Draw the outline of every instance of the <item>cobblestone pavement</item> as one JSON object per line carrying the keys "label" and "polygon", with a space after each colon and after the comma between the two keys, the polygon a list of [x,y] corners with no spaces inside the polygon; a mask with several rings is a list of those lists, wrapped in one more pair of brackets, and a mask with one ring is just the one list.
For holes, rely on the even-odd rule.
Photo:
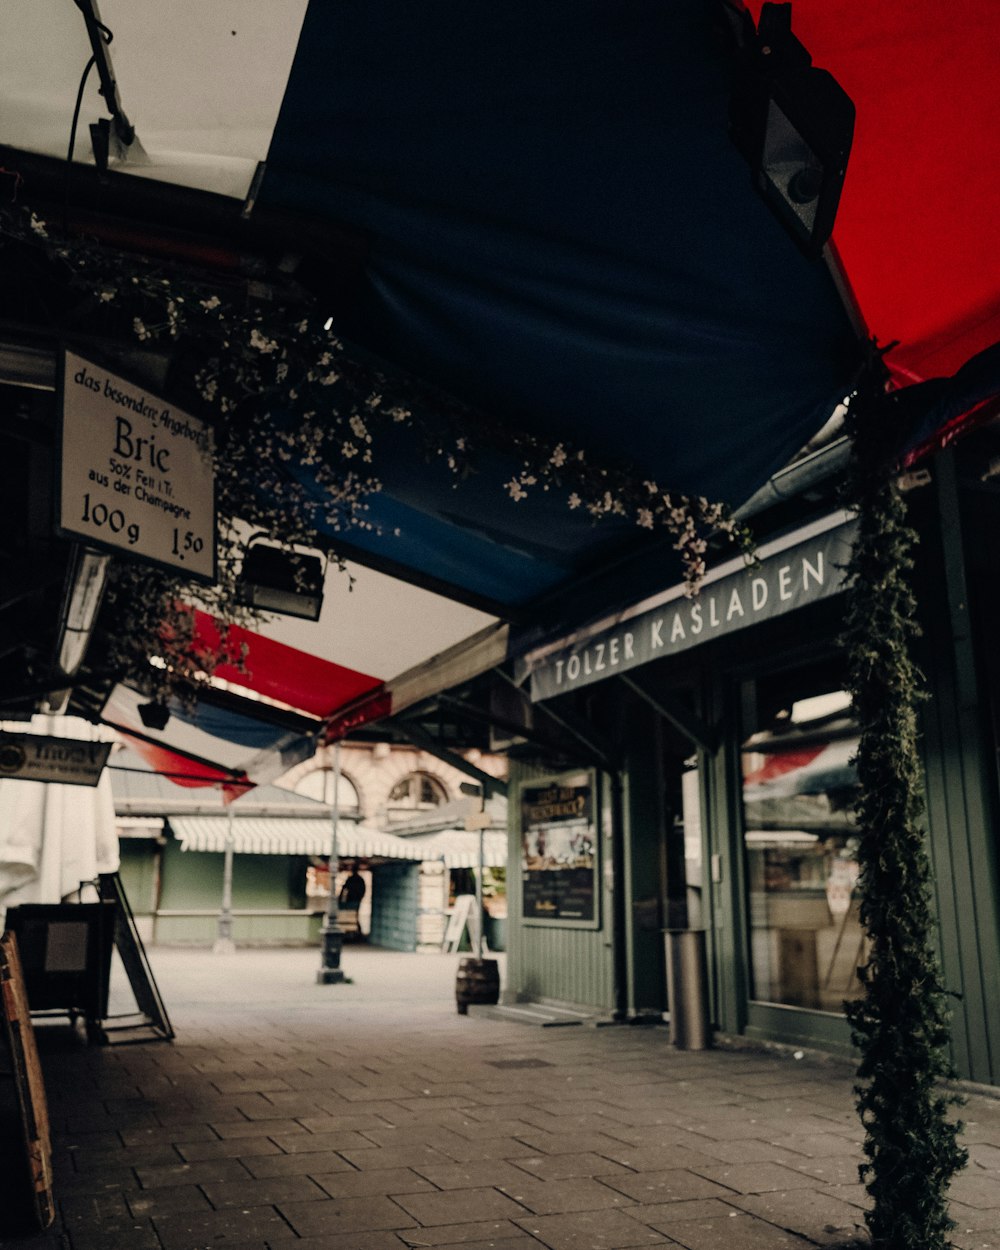
{"label": "cobblestone pavement", "polygon": [[[863,1244],[863,1192],[857,1182],[860,1134],[852,1104],[850,1068],[834,1061],[746,1051],[677,1052],[661,1027],[538,1027],[492,1018],[483,1008],[460,1017],[454,1005],[455,957],[347,948],[343,960],[353,984],[316,986],[317,951],[240,952],[230,956],[156,949],[150,955],[178,1036],[174,1043],[90,1048],[49,1026],[39,1028],[54,1137],[59,1217],[48,1234],[0,1240],[18,1250],[399,1250],[438,1246],[469,1250],[600,1250],[678,1246],[693,1250],[790,1250]],[[964,1111],[973,1163],[954,1185],[955,1245],[965,1250],[1000,1248],[1000,1101],[976,1096]]]}

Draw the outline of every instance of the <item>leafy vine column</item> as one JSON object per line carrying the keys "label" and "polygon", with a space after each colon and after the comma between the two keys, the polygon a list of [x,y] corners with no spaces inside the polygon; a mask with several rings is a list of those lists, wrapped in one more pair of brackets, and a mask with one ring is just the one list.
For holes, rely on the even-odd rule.
{"label": "leafy vine column", "polygon": [[953,1074],[948,1055],[949,1009],[933,942],[930,865],[920,821],[923,809],[917,727],[921,679],[910,652],[917,629],[910,578],[916,534],[906,523],[904,504],[894,481],[898,450],[892,402],[881,394],[880,379],[873,378],[852,404],[849,416],[853,445],[850,498],[858,513],[858,535],[848,570],[847,644],[851,687],[861,735],[858,749],[861,917],[871,944],[861,975],[863,995],[847,1009],[861,1057],[856,1088],[868,1159],[860,1173],[873,1204],[866,1218],[877,1250],[945,1250],[953,1223],[948,1214],[947,1192],[951,1177],[965,1165],[967,1153],[957,1140],[961,1126],[949,1117],[949,1107],[961,1100],[941,1088],[941,1080]]}

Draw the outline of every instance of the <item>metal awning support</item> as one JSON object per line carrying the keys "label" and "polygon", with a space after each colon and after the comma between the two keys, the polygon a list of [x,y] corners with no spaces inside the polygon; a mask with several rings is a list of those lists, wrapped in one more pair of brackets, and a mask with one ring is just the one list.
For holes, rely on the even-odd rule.
{"label": "metal awning support", "polygon": [[622,675],[617,678],[624,686],[642,700],[699,748],[707,752],[714,752],[718,744],[717,734],[708,724],[671,695],[664,693],[654,696],[647,691],[633,678]]}
{"label": "metal awning support", "polygon": [[394,727],[414,744],[482,784],[486,795],[493,793],[507,797],[507,783],[495,777],[472,764],[461,756],[438,743],[430,733],[412,722],[394,721]]}

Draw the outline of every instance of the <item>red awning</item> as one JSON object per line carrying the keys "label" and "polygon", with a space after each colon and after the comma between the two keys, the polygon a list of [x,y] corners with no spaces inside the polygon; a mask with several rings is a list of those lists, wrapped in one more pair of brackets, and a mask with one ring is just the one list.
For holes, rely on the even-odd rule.
{"label": "red awning", "polygon": [[[814,64],[832,73],[857,106],[855,137],[834,234],[836,248],[867,325],[882,345],[899,340],[886,359],[900,383],[953,374],[974,355],[1000,340],[1000,250],[995,246],[1000,188],[1000,161],[996,160],[1000,101],[1000,44],[997,6],[990,0],[955,0],[949,6],[927,0],[793,0],[793,31],[811,53]],[[760,2],[748,6],[759,17]]]}

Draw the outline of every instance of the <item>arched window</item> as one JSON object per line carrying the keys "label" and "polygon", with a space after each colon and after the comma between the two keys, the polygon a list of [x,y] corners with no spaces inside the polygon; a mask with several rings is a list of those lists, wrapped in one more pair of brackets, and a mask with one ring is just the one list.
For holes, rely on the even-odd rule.
{"label": "arched window", "polygon": [[388,812],[390,819],[399,819],[416,811],[429,810],[447,801],[448,796],[443,784],[427,773],[414,772],[401,779],[391,790],[388,799]]}
{"label": "arched window", "polygon": [[[295,793],[332,805],[334,792],[334,770],[325,768],[317,768],[306,773],[295,784]],[[338,800],[341,812],[357,813],[360,806],[358,792],[354,784],[342,771],[339,779]]]}

